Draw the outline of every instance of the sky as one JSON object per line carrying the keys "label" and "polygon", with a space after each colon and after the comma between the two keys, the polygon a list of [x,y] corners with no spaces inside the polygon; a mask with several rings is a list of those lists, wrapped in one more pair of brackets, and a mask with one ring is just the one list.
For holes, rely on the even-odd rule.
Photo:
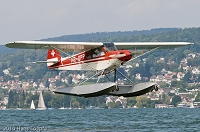
{"label": "sky", "polygon": [[200,0],[50,0],[1,0],[0,9],[0,44],[5,44],[8,42],[24,40],[38,40],[53,37],[58,37],[64,35],[84,34],[87,33],[121,31],[146,30],[149,30],[153,28],[181,28],[200,27],[200,19],[199,15],[200,11]]}

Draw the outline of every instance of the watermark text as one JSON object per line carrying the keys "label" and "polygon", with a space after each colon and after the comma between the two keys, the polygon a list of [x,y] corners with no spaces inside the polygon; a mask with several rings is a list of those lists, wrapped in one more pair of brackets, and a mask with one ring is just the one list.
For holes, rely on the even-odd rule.
{"label": "watermark text", "polygon": [[25,126],[4,126],[3,129],[3,131],[33,131],[38,132],[47,131],[48,130],[47,127],[43,126],[35,126],[37,127],[33,126],[29,127]]}

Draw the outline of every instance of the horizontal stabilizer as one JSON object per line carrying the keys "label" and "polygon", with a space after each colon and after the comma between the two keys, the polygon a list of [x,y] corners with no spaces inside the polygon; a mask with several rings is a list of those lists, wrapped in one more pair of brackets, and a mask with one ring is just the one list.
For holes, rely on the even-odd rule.
{"label": "horizontal stabilizer", "polygon": [[56,63],[60,61],[37,61],[35,62],[29,62],[31,63],[35,63],[33,64],[40,63]]}

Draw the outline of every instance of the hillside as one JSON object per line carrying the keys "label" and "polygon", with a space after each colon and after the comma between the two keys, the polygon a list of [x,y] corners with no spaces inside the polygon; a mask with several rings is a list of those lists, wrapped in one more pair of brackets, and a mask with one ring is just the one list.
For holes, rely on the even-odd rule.
{"label": "hillside", "polygon": [[[151,79],[158,79],[157,81],[161,88],[173,90],[178,87],[179,92],[186,92],[191,89],[198,88],[198,85],[188,85],[191,84],[198,84],[200,81],[199,67],[200,63],[200,28],[187,28],[185,29],[165,30],[165,32],[154,32],[155,30],[150,31],[140,32],[140,34],[135,34],[118,32],[108,33],[98,33],[81,35],[77,35],[62,36],[53,38],[43,39],[50,41],[90,41],[113,42],[132,42],[165,41],[183,41],[194,42],[195,44],[191,46],[182,47],[174,49],[157,50],[139,58],[139,59],[129,62],[123,67],[119,69],[130,79],[134,82],[141,82],[148,81]],[[38,88],[33,88],[33,84],[33,82],[39,84],[43,83],[46,87],[52,82],[48,82],[49,78],[54,79],[58,75],[62,78],[67,78],[68,84],[62,82],[58,79],[53,83],[57,87],[61,86],[74,85],[72,81],[73,76],[86,73],[82,71],[68,71],[62,72],[49,70],[46,66],[46,64],[34,64],[28,63],[34,61],[45,60],[47,51],[43,50],[13,50],[11,54],[8,48],[1,46],[0,49],[0,77],[2,80],[2,87],[8,87],[13,88],[14,83],[22,89],[21,83],[30,83],[31,85],[27,87],[25,86],[28,90],[35,90]],[[96,98],[91,98],[87,99],[83,98],[73,97],[57,95],[50,95],[46,92],[44,95],[46,102],[45,102],[48,107],[52,107],[58,108],[65,103],[69,108],[69,98],[71,98],[73,105],[79,107],[83,107],[92,105],[99,106],[105,102],[105,96],[101,96]],[[171,105],[172,103],[175,107],[179,101],[174,101],[173,98],[178,96],[170,93],[163,94],[167,95],[165,99],[154,101],[146,99],[149,102],[144,102],[142,105],[135,102],[139,101],[134,98],[129,98],[126,103],[131,106],[136,105],[139,107],[154,107],[156,103],[165,103],[169,104],[170,97],[172,100]],[[37,100],[39,95],[26,95],[27,99],[24,107],[29,107],[28,105],[32,99]],[[6,69],[9,69],[9,74],[5,75],[2,71]],[[136,78],[136,74],[140,74],[141,79]],[[18,106],[11,103],[10,108]],[[181,79],[179,73],[186,76]],[[20,97],[21,94],[14,91],[16,95]],[[111,104],[114,109],[116,104]],[[190,98],[194,97],[194,95],[189,95]],[[123,80],[119,75],[117,78]],[[126,68],[127,65],[132,68]],[[171,74],[175,72],[175,76]],[[13,102],[17,104],[15,99]],[[168,75],[168,71],[171,75],[171,76]],[[23,100],[21,104],[26,100]],[[5,95],[8,93],[4,93]]]}
{"label": "hillside", "polygon": [[8,48],[3,45],[0,45],[0,55],[3,54],[10,53],[18,51],[17,49],[12,49]]}
{"label": "hillside", "polygon": [[165,33],[173,31],[177,31],[182,29],[179,28],[155,28],[157,29],[145,30],[138,31],[138,30],[131,31],[127,31],[107,32],[100,32],[84,34],[70,35],[65,35],[58,37],[56,37],[44,39],[41,40],[50,41],[71,41],[75,42],[84,41],[102,41],[102,39],[107,38],[121,38],[127,36],[132,36],[145,35],[149,35]]}
{"label": "hillside", "polygon": [[[74,41],[85,41],[83,40],[91,41],[90,37],[92,37],[96,38],[96,41],[109,42],[128,42],[161,41],[184,41],[193,42],[196,44],[192,46],[183,47],[170,50],[157,50],[153,52],[142,57],[143,58],[148,57],[152,57],[153,55],[154,59],[156,59],[162,57],[169,58],[167,59],[175,60],[178,64],[185,56],[186,58],[186,54],[191,52],[194,53],[200,52],[199,43],[200,45],[200,28],[194,28],[178,29],[174,28],[176,29],[153,29],[149,31],[128,32],[128,33],[124,32],[104,33],[99,33],[80,35],[64,36],[53,38],[46,39],[44,40],[55,41],[67,41],[65,40]],[[46,64],[34,65],[27,63],[28,62],[37,61],[46,59],[46,51],[40,50],[18,50],[20,49],[15,50],[4,47],[6,46],[1,46],[1,54],[6,52],[9,54],[4,54],[0,56],[1,67],[0,68],[1,71],[7,68],[10,68],[10,71],[13,75],[18,74],[23,75],[25,74],[21,72],[23,71],[28,75],[23,79],[31,79],[32,76],[36,79],[42,79],[42,78],[46,73],[47,72],[51,72],[46,68]],[[32,70],[28,72],[24,70],[25,65],[26,66],[30,66],[31,65],[32,66]],[[118,35],[123,34],[122,37],[113,37],[103,38],[107,35],[113,36],[117,36],[118,33]],[[135,34],[132,36],[126,36],[127,34],[132,35],[130,34]],[[86,36],[84,39],[79,36]],[[146,35],[134,35],[136,34],[144,34]],[[8,52],[13,52],[15,51],[17,53],[10,53]],[[2,75],[2,71],[1,74],[0,75]],[[97,36],[99,37],[94,37]]]}

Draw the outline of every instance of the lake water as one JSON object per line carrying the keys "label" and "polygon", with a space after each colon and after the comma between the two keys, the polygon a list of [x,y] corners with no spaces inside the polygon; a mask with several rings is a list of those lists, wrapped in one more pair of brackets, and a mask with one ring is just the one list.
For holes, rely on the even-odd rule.
{"label": "lake water", "polygon": [[87,110],[89,109],[66,110],[45,110],[41,111],[37,110],[0,110],[0,131],[32,131],[64,132],[78,132],[87,131],[92,132],[99,131],[99,132],[103,131],[107,132],[108,131],[121,132],[125,131],[136,132],[147,132],[151,131],[164,132],[181,132],[185,131],[192,132],[200,132],[200,109],[198,108],[194,109],[186,108],[158,109],[153,109],[145,108],[141,109],[137,109],[95,109]]}

